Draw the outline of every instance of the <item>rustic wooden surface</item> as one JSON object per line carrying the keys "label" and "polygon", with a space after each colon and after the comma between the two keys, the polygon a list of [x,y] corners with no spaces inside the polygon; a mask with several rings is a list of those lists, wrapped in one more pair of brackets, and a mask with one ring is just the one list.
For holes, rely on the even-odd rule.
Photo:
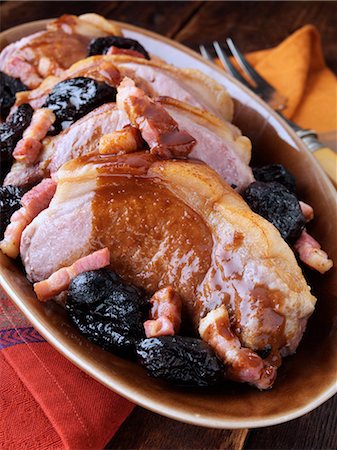
{"label": "rustic wooden surface", "polygon": [[[1,2],[1,30],[29,21],[58,16],[65,13],[80,14],[86,12],[96,12],[108,18],[128,22],[154,31],[175,39],[197,50],[199,43],[211,43],[214,39],[223,40],[228,36],[233,37],[243,51],[250,51],[274,46],[299,27],[309,23],[315,25],[321,33],[324,52],[327,63],[337,74],[336,30],[337,10],[335,2],[244,2],[206,2],[202,1],[174,2],[89,1],[49,2],[30,1],[22,2]],[[314,411],[301,418],[282,425],[252,430],[216,430],[187,425],[167,419],[138,407],[134,411],[125,422],[106,448],[111,449],[239,449],[294,449],[298,450],[335,449],[337,441],[337,396]]]}

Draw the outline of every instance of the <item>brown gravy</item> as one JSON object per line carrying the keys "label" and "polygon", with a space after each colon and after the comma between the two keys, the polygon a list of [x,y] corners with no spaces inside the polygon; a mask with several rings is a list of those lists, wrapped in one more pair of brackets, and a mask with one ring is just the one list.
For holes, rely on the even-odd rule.
{"label": "brown gravy", "polygon": [[245,238],[243,234],[231,229],[215,240],[205,220],[171,192],[157,179],[150,176],[150,167],[159,160],[147,153],[136,153],[116,158],[87,155],[80,159],[96,165],[99,174],[92,208],[93,212],[93,236],[92,245],[94,249],[107,246],[111,251],[111,267],[123,278],[142,287],[151,295],[158,289],[170,285],[177,290],[184,300],[184,319],[198,327],[199,319],[215,308],[226,304],[229,314],[232,331],[244,342],[258,351],[271,346],[270,358],[274,358],[280,348],[287,344],[284,334],[285,318],[279,311],[279,306],[284,300],[282,293],[259,284],[258,279],[244,279],[244,267]]}
{"label": "brown gravy", "polygon": [[178,290],[187,303],[192,303],[196,296],[196,290],[204,278],[210,266],[213,243],[211,234],[205,222],[190,208],[171,193],[168,189],[148,178],[115,175],[100,177],[93,202],[95,247],[109,247],[111,251],[111,266],[125,279],[130,281],[152,293],[158,289],[169,285]]}

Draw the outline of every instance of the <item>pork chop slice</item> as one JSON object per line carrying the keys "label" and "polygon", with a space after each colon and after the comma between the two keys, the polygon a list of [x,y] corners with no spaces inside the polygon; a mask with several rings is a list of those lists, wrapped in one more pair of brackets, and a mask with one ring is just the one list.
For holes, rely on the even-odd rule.
{"label": "pork chop slice", "polygon": [[[249,139],[241,134],[240,130],[230,123],[219,119],[213,115],[184,103],[167,97],[158,99],[158,104],[162,106],[177,123],[180,130],[184,130],[194,138],[195,142],[188,157],[201,160],[217,171],[222,178],[230,184],[242,189],[255,180],[249,165],[251,153],[251,143]],[[40,168],[54,174],[66,160],[92,152],[98,153],[98,144],[101,136],[122,128],[130,122],[126,113],[120,109],[117,109],[115,104],[106,104],[93,111],[57,136],[45,141]]]}
{"label": "pork chop slice", "polygon": [[[52,273],[101,248],[108,247],[111,257],[111,268],[126,280],[144,288],[151,295],[162,287],[171,286],[183,300],[182,325],[192,324],[196,333],[199,327],[203,338],[213,346],[225,363],[230,365],[230,374],[235,379],[251,383],[262,389],[272,386],[282,356],[294,352],[304,331],[306,322],[313,311],[315,301],[291,250],[273,225],[251,211],[243,199],[210,168],[200,162],[185,160],[160,160],[146,151],[116,157],[89,155],[69,161],[57,173],[57,191],[49,207],[38,215],[24,231],[21,242],[21,256],[29,278],[35,282],[48,278]],[[259,355],[259,351],[269,354],[263,361]]]}
{"label": "pork chop slice", "polygon": [[46,97],[56,84],[63,80],[78,77],[89,77],[115,86],[126,76],[134,80],[137,86],[143,90],[151,97],[169,96],[204,110],[210,111],[219,118],[228,121],[232,120],[234,107],[232,99],[225,88],[214,80],[197,70],[177,68],[162,61],[149,60],[123,55],[96,55],[80,60],[57,76],[48,77],[39,87],[31,91],[18,92],[16,106],[25,103],[30,103],[33,108],[41,107]]}
{"label": "pork chop slice", "polygon": [[93,37],[106,36],[112,34],[120,34],[120,30],[102,17],[95,14],[88,14],[77,17],[70,15],[64,15],[57,19],[47,24],[46,30],[34,34],[23,38],[11,44],[4,48],[0,55],[0,70],[14,77],[19,79],[31,89],[35,88],[41,84],[44,79],[50,75],[59,75],[77,61],[86,57],[88,44]]}
{"label": "pork chop slice", "polygon": [[[213,115],[184,103],[170,98],[162,98],[163,104],[156,102],[148,97],[143,90],[135,86],[135,81],[125,77],[117,89],[117,96],[116,101],[119,108],[125,110],[129,117],[132,124],[140,129],[144,140],[148,143],[151,153],[156,153],[163,157],[178,157],[184,156],[201,160],[217,171],[228,183],[237,187],[241,190],[251,183],[254,179],[249,165],[251,144],[248,138],[242,135],[238,128],[217,118]],[[191,145],[186,145],[186,133],[195,140]],[[180,127],[177,134],[176,127]]]}
{"label": "pork chop slice", "polygon": [[[249,139],[241,134],[240,130],[232,124],[217,118],[212,114],[173,99],[163,97],[158,99],[159,105],[163,106],[177,123],[180,129],[187,131],[195,140],[190,157],[204,161],[214,169],[230,184],[242,189],[254,180],[249,164],[251,152],[251,144]],[[104,134],[108,134],[121,129],[130,122],[127,114],[116,107],[115,103],[108,103],[97,108],[76,122],[56,136],[46,138],[43,142],[43,149],[38,164],[30,165],[15,162],[5,180],[5,185],[11,184],[20,186],[38,181],[44,176],[49,176],[60,168],[62,164],[70,159],[90,153],[98,153],[100,139]]]}
{"label": "pork chop slice", "polygon": [[44,139],[43,146],[39,161],[35,164],[26,164],[19,162],[14,162],[10,171],[7,175],[4,182],[5,185],[15,185],[22,186],[34,184],[42,179],[57,171],[63,164],[69,160],[88,153],[94,152],[98,153],[98,149],[100,138],[104,135],[116,130],[120,130],[126,125],[130,123],[128,117],[124,112],[117,109],[115,103],[107,103],[92,111],[56,136],[50,136]]}
{"label": "pork chop slice", "polygon": [[117,67],[120,72],[122,77],[127,77],[133,79],[138,87],[142,89],[151,97],[166,96],[171,97],[196,107],[210,112],[222,119],[226,121],[232,121],[234,108],[233,101],[225,88],[213,79],[198,70],[192,69],[178,68],[157,59],[148,60],[125,55],[113,55],[109,60]]}
{"label": "pork chop slice", "polygon": [[171,98],[167,97],[158,99],[162,105],[178,124],[189,132],[195,139],[196,143],[189,154],[189,158],[203,161],[213,169],[229,184],[236,188],[240,191],[254,181],[254,177],[249,164],[251,157],[251,141],[247,137],[242,135],[241,131],[235,126],[229,122],[219,119],[212,114]]}
{"label": "pork chop slice", "polygon": [[98,153],[100,139],[103,135],[108,134],[116,130],[120,130],[130,123],[127,115],[122,111],[117,108],[115,103],[107,103],[92,111],[56,136],[45,139],[43,151],[41,155],[41,162],[40,166],[54,174],[66,161],[90,153]]}

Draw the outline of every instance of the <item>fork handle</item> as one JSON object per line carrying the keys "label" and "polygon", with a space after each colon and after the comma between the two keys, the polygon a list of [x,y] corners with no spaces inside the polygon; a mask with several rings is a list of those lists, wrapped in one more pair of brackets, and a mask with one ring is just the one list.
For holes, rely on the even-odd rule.
{"label": "fork handle", "polygon": [[324,170],[327,174],[334,185],[337,189],[337,154],[331,149],[327,147],[321,147],[313,152],[313,154],[316,158]]}
{"label": "fork handle", "polygon": [[311,130],[307,130],[301,129],[296,132],[302,139],[312,153],[316,158],[320,164],[323,169],[329,177],[336,189],[337,189],[337,153],[331,149],[327,147],[317,139],[317,134]]}

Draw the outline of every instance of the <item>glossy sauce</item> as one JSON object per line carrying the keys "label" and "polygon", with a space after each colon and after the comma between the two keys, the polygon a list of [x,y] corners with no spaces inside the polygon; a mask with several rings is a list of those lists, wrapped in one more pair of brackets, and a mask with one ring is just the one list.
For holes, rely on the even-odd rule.
{"label": "glossy sauce", "polygon": [[193,315],[193,302],[196,297],[196,290],[210,267],[213,242],[211,234],[203,220],[192,210],[161,185],[150,179],[138,177],[118,176],[100,176],[93,203],[94,221],[94,240],[97,247],[107,247],[111,249],[111,267],[125,279],[130,281],[152,293],[161,287],[172,286],[184,298],[185,310],[190,312],[189,316]]}
{"label": "glossy sauce", "polygon": [[188,155],[191,151],[196,142],[194,138],[185,130],[180,130],[177,123],[159,103],[155,103],[145,96],[137,97],[131,96],[124,102],[132,123],[138,123],[144,138],[151,147],[151,152],[157,154],[161,157],[170,158],[177,156],[184,157]]}
{"label": "glossy sauce", "polygon": [[[223,224],[223,234],[215,239],[203,218],[168,190],[158,179],[152,178],[148,175],[149,169],[158,159],[147,153],[125,155],[116,158],[88,155],[82,158],[89,162],[99,162],[101,166],[93,204],[94,222],[93,248],[109,247],[111,251],[111,267],[124,278],[144,288],[151,294],[160,288],[170,285],[182,296],[184,303],[184,320],[188,317],[197,329],[200,318],[225,303],[229,313],[231,329],[243,344],[255,350],[264,350],[269,347],[273,348],[268,359],[276,365],[278,362],[278,350],[286,344],[284,333],[285,317],[278,311],[284,300],[284,294],[276,289],[271,289],[261,283],[261,276],[253,272],[247,265],[247,250],[244,235],[236,230],[229,224]],[[255,255],[248,255],[249,262]]]}
{"label": "glossy sauce", "polygon": [[199,313],[202,318],[210,311],[226,303],[232,330],[244,345],[255,350],[263,350],[270,345],[271,349],[269,360],[278,361],[278,350],[286,344],[286,340],[284,332],[285,318],[279,311],[280,306],[284,300],[284,294],[276,289],[271,289],[259,281],[259,277],[252,273],[244,262],[245,247],[244,236],[234,231],[231,237],[229,232],[226,241],[221,239],[214,245],[212,255],[212,264],[203,282],[199,287],[198,292],[199,301],[198,306]]}

